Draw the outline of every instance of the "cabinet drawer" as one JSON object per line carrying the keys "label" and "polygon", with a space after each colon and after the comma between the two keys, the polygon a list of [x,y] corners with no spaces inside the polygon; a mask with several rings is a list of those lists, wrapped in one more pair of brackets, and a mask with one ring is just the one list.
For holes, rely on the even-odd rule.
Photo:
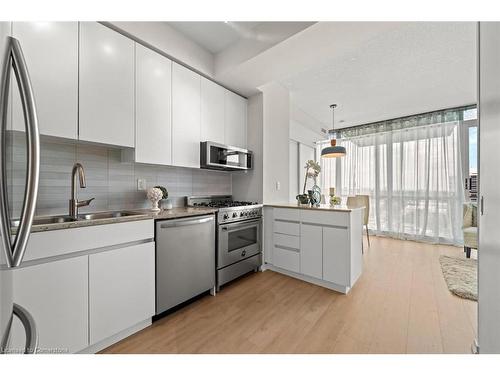
{"label": "cabinet drawer", "polygon": [[274,245],[277,245],[293,249],[299,251],[300,247],[300,237],[296,236],[289,235],[277,233],[274,233]]}
{"label": "cabinet drawer", "polygon": [[294,221],[299,222],[300,220],[300,210],[298,209],[278,208],[274,208],[274,219],[278,219],[290,221]]}
{"label": "cabinet drawer", "polygon": [[318,212],[311,210],[303,210],[301,217],[301,222],[311,224],[326,225],[342,227],[347,228],[349,225],[349,212]]}
{"label": "cabinet drawer", "polygon": [[276,233],[298,236],[300,235],[300,224],[295,222],[284,221],[278,220],[274,220],[273,225],[273,232]]}
{"label": "cabinet drawer", "polygon": [[300,270],[300,253],[292,250],[287,250],[279,247],[275,245],[274,247],[273,260],[273,265],[280,268],[298,273]]}

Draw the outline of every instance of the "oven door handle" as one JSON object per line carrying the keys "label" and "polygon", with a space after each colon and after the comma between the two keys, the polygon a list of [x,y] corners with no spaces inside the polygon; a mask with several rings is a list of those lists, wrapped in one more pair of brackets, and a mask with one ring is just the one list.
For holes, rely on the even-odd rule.
{"label": "oven door handle", "polygon": [[255,219],[257,220],[248,221],[241,223],[235,223],[220,227],[224,231],[230,231],[243,229],[248,227],[252,227],[256,225],[254,224],[260,224],[261,220],[259,219]]}

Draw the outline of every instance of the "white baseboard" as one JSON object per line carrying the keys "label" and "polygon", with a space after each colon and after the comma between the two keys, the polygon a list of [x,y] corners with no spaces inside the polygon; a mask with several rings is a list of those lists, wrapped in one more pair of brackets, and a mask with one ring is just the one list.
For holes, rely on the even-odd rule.
{"label": "white baseboard", "polygon": [[149,318],[130,327],[112,336],[105,339],[82,350],[77,353],[81,354],[94,354],[114,344],[135,333],[151,325],[153,319]]}
{"label": "white baseboard", "polygon": [[286,270],[275,266],[270,264],[265,264],[265,269],[274,271],[304,281],[333,290],[344,294],[348,294],[351,288],[349,287],[340,285],[319,279],[305,275]]}

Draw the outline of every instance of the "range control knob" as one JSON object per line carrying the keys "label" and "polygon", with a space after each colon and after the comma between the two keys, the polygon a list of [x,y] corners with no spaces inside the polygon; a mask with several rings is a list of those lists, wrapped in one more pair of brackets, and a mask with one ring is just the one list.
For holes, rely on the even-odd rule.
{"label": "range control knob", "polygon": [[226,220],[230,217],[229,216],[228,214],[224,214],[223,217],[224,220]]}
{"label": "range control knob", "polygon": [[236,218],[238,215],[235,211],[232,216],[234,217],[232,218]]}

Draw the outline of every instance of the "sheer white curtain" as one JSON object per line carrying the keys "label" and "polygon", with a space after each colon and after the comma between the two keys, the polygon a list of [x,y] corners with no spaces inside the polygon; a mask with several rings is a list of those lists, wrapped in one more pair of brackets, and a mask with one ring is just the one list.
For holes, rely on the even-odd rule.
{"label": "sheer white curtain", "polygon": [[[359,135],[341,139],[338,143],[346,147],[346,156],[338,159],[322,159],[321,188],[326,189],[332,186],[337,187],[337,195],[344,196],[359,194],[370,194],[370,230],[376,233],[397,237],[435,242],[460,244],[462,240],[462,207],[464,196],[462,181],[462,171],[459,120]],[[327,145],[318,145],[318,151]]]}

